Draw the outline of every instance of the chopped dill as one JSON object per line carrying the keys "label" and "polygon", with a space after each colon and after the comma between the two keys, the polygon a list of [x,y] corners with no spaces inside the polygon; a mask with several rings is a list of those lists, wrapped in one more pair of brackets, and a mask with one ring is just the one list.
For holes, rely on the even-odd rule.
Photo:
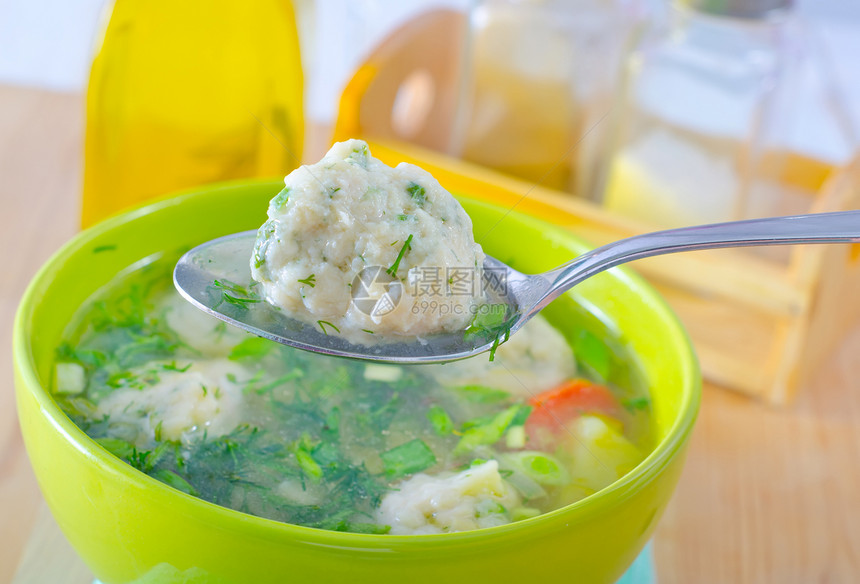
{"label": "chopped dill", "polygon": [[411,243],[413,236],[411,233],[407,238],[400,250],[400,251],[395,261],[386,271],[389,275],[396,278],[397,271],[402,260],[405,254],[411,247]]}
{"label": "chopped dill", "polygon": [[311,274],[307,277],[308,278],[296,280],[300,283],[308,285],[313,288],[314,286],[315,288],[315,274]]}
{"label": "chopped dill", "polygon": [[224,302],[242,309],[248,309],[248,304],[259,303],[261,299],[254,289],[257,284],[253,282],[248,288],[228,280],[214,280],[214,288],[221,290],[221,301],[215,307]]}
{"label": "chopped dill", "polygon": [[324,334],[328,335],[328,332],[327,332],[325,327],[328,326],[335,330],[336,332],[340,333],[340,330],[333,324],[327,321],[323,320],[318,320],[317,322],[322,330]]}

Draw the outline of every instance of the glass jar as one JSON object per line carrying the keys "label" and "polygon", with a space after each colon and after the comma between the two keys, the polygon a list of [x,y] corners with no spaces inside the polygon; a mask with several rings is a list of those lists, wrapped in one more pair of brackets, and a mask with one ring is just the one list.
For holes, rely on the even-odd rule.
{"label": "glass jar", "polygon": [[465,89],[458,151],[463,158],[551,188],[576,192],[579,188],[578,167],[587,146],[600,142],[603,126],[592,128],[591,117],[600,118],[610,99],[626,47],[641,17],[638,0],[481,0],[472,11],[470,27],[471,42]]}
{"label": "glass jar", "polygon": [[[611,145],[594,191],[608,210],[665,227],[732,220],[771,215],[808,212],[832,164],[845,159],[854,140],[848,135],[827,76],[802,24],[794,17],[791,0],[681,0],[673,2],[665,29],[646,38],[627,60],[611,126]],[[823,144],[835,145],[841,155],[822,155]],[[809,132],[810,115],[817,119],[816,128]]]}

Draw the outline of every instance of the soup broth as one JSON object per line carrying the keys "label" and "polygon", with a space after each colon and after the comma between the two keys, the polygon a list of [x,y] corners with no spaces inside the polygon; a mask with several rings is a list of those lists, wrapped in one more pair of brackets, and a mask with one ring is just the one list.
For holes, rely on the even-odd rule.
{"label": "soup broth", "polygon": [[[596,492],[635,467],[651,449],[650,402],[638,380],[632,359],[616,344],[608,345],[592,332],[554,328],[540,316],[500,347],[491,363],[486,355],[446,365],[393,366],[336,359],[297,350],[236,330],[186,304],[172,288],[170,274],[178,253],[127,271],[81,308],[57,354],[53,390],[61,406],[84,432],[126,463],[174,488],[213,503],[266,518],[316,528],[367,533],[417,534],[450,532],[502,525],[551,511]],[[559,304],[556,313],[583,309]]]}

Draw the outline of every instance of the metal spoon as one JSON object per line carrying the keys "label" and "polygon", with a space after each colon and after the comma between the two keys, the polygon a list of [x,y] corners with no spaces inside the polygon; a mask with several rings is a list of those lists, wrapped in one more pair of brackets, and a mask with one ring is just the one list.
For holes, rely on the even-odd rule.
{"label": "metal spoon", "polygon": [[174,272],[174,285],[184,297],[197,307],[218,318],[255,334],[296,348],[337,356],[390,363],[431,363],[457,360],[491,350],[564,292],[593,275],[623,263],[652,256],[687,251],[730,247],[822,243],[860,243],[860,210],[759,219],[681,228],[644,234],[620,240],[592,250],[555,269],[542,274],[526,275],[489,256],[484,260],[485,274],[494,273],[496,286],[488,287],[488,302],[508,305],[503,323],[493,329],[441,334],[424,337],[396,337],[367,345],[353,342],[286,316],[283,312],[247,292],[252,285],[249,264],[256,233],[252,231],[227,236],[203,244],[185,254],[178,262]]}

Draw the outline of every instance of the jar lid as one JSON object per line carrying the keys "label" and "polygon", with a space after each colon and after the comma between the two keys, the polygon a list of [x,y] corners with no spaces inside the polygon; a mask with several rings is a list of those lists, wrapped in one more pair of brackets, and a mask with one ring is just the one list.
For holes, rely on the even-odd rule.
{"label": "jar lid", "polygon": [[698,11],[716,15],[752,19],[765,17],[774,12],[787,10],[792,8],[795,0],[676,0],[678,3]]}

